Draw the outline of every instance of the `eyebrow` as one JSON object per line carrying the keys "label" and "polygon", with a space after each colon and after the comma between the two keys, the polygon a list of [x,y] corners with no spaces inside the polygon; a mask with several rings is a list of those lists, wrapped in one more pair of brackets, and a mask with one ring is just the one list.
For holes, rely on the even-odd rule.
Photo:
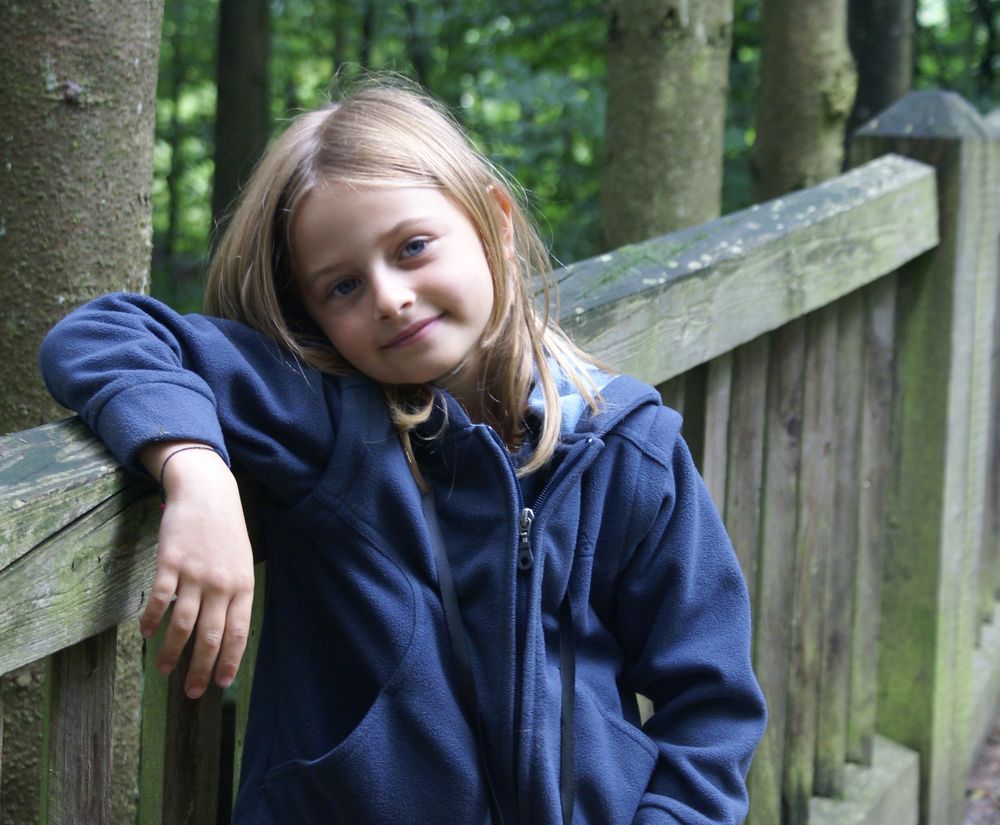
{"label": "eyebrow", "polygon": [[[427,224],[431,220],[431,216],[420,216],[415,218],[409,217],[403,219],[390,228],[378,235],[376,239],[378,244],[384,244],[388,239],[411,230],[411,225],[414,227]],[[316,270],[306,275],[305,279],[310,285],[323,276],[332,273],[343,266],[341,262],[335,259]]]}

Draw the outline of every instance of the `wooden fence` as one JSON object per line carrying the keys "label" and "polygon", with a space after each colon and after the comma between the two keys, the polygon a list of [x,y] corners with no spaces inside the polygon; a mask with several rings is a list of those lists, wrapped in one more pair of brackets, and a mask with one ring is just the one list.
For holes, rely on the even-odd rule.
{"label": "wooden fence", "polygon": [[[613,366],[659,386],[666,400],[686,413],[685,432],[734,540],[753,596],[756,669],[769,699],[770,723],[750,774],[752,825],[949,824],[960,822],[969,765],[996,718],[1000,684],[998,469],[997,448],[999,146],[981,117],[956,95],[921,92],[902,100],[854,139],[854,170],[805,191],[718,220],[568,267],[560,273],[561,317],[576,341]],[[44,823],[109,823],[110,732],[117,625],[133,621],[153,573],[158,507],[149,487],[125,475],[78,421],[71,420],[0,438],[0,674],[48,656],[46,748],[40,787]],[[149,665],[144,678],[139,822],[225,822],[239,763],[223,740],[239,740],[247,687],[190,702],[180,690],[182,674],[166,680]]]}

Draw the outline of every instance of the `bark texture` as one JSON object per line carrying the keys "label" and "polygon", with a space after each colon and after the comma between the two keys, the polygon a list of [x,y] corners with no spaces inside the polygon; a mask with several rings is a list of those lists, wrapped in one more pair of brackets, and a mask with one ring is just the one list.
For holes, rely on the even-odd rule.
{"label": "bark texture", "polygon": [[217,99],[215,133],[215,168],[212,203],[213,214],[217,223],[231,203],[265,146],[270,132],[270,83],[269,64],[270,42],[270,10],[268,0],[220,0],[217,70]]}
{"label": "bark texture", "polygon": [[604,248],[613,248],[709,220],[719,215],[721,200],[724,120],[732,26],[732,0],[611,0],[609,11],[608,50],[608,98],[601,203],[601,222]]}
{"label": "bark texture", "polygon": [[842,171],[845,124],[854,102],[856,75],[847,42],[847,0],[763,0],[761,82],[757,119],[757,139],[753,150],[751,166],[756,200],[766,200],[787,192],[811,186]]}
{"label": "bark texture", "polygon": [[[162,0],[119,0],[97,3],[80,0],[0,0],[4,44],[0,51],[0,274],[0,433],[29,428],[64,414],[45,391],[37,371],[37,351],[44,333],[73,306],[113,289],[146,290],[150,255],[153,122]],[[5,825],[38,823],[42,707],[40,669],[25,669],[5,677],[0,820]],[[137,729],[125,722],[137,707],[139,680],[133,667],[131,679],[118,688],[126,698],[118,707],[118,761],[124,766],[112,800],[116,821],[130,821],[134,808]]]}
{"label": "bark texture", "polygon": [[848,38],[858,75],[857,93],[848,125],[848,135],[865,124],[911,90],[913,70],[914,32],[914,0],[849,0]]}

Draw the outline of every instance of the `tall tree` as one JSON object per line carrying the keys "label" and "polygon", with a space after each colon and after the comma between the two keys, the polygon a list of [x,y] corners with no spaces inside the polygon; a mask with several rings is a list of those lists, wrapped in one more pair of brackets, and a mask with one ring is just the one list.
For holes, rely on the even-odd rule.
{"label": "tall tree", "polygon": [[601,203],[602,236],[605,247],[615,247],[711,219],[719,214],[721,201],[723,132],[732,26],[732,0],[610,0],[608,34],[608,93]]}
{"label": "tall tree", "polygon": [[847,0],[763,0],[761,82],[757,115],[757,135],[752,154],[752,171],[755,200],[765,200],[793,190],[807,187],[838,173],[842,168],[845,127],[854,100],[856,76],[847,42]]}
{"label": "tall tree", "polygon": [[221,0],[219,8],[217,69],[217,106],[215,128],[215,168],[212,201],[213,218],[218,222],[235,197],[241,183],[261,154],[267,142],[271,127],[270,68],[270,5],[268,0]]}
{"label": "tall tree", "polygon": [[162,77],[162,86],[166,94],[169,125],[166,134],[166,141],[170,151],[170,165],[164,180],[168,198],[166,230],[162,239],[162,253],[168,256],[174,255],[176,251],[181,209],[180,189],[184,167],[181,150],[183,131],[180,107],[185,68],[183,31],[178,22],[184,18],[184,1],[180,0],[171,4],[179,19],[168,29],[165,21],[162,41],[170,46],[172,58]]}
{"label": "tall tree", "polygon": [[911,90],[913,77],[914,33],[914,0],[850,0],[848,13],[848,40],[857,70],[858,84],[854,105],[848,122],[847,133],[850,134]]}
{"label": "tall tree", "polygon": [[[65,414],[49,399],[36,370],[37,350],[44,333],[75,304],[115,288],[146,289],[150,255],[153,118],[162,0],[66,0],[36,4],[0,0],[0,19],[4,20],[3,46],[0,50],[0,313],[0,361],[0,433],[31,427]],[[4,711],[0,821],[7,825],[38,822],[40,735],[43,701],[38,667],[13,673],[2,682]],[[135,774],[123,769],[113,805],[116,821],[129,821]],[[133,725],[131,742],[118,741],[116,764],[123,765],[137,754],[137,732]],[[140,680],[133,669],[129,683],[133,709]],[[119,714],[119,730],[129,731],[128,721]]]}
{"label": "tall tree", "polygon": [[990,99],[995,91],[995,64],[998,56],[997,15],[1000,5],[996,0],[975,0],[974,7],[975,13],[978,18],[981,44],[981,53],[978,63],[978,98]]}

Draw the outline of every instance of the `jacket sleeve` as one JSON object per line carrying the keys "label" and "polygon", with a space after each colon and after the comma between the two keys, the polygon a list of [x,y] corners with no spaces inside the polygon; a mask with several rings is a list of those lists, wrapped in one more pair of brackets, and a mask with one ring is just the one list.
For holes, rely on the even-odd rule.
{"label": "jacket sleeve", "polygon": [[741,569],[716,509],[682,439],[677,434],[669,460],[637,482],[637,493],[650,502],[648,515],[638,521],[652,526],[622,565],[616,602],[617,633],[626,650],[627,686],[651,699],[655,712],[643,727],[659,751],[658,761],[634,819],[636,825],[735,825],[743,820],[748,807],[745,779],[753,752],[763,732],[766,715],[764,699],[751,667],[749,600]]}
{"label": "jacket sleeve", "polygon": [[181,316],[161,303],[142,295],[120,293],[104,296],[72,312],[47,335],[40,352],[40,367],[47,386],[58,402],[78,413],[126,467],[144,474],[136,455],[145,444],[165,440],[198,440],[214,446],[223,457],[290,502],[308,492],[332,448],[335,397],[325,392],[320,374],[299,364],[275,343],[241,324],[197,315]]}

